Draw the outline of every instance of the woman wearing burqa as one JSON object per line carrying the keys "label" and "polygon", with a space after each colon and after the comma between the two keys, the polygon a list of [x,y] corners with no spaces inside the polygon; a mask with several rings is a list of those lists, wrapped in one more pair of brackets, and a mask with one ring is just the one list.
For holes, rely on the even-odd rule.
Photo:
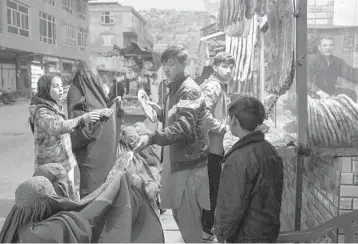
{"label": "woman wearing burqa", "polygon": [[145,242],[154,243],[164,243],[164,235],[160,221],[154,210],[150,205],[146,193],[141,187],[143,183],[131,173],[121,171],[120,164],[116,164],[109,174],[105,183],[92,193],[85,197],[79,203],[68,198],[66,182],[67,175],[65,169],[59,164],[53,164],[39,167],[32,178],[20,184],[15,193],[15,204],[6,219],[0,232],[0,243],[86,243],[141,243]]}
{"label": "woman wearing burqa", "polygon": [[120,127],[122,123],[123,111],[121,108],[120,98],[116,98],[111,102],[103,90],[102,83],[98,75],[96,70],[91,68],[89,63],[81,62],[75,76],[67,96],[68,114],[69,118],[74,118],[80,116],[88,111],[93,111],[97,110],[104,111],[110,107],[115,113],[108,118],[105,112],[101,113],[103,115],[100,121],[95,124],[88,126],[80,132],[72,133],[71,138],[74,152],[77,158],[80,171],[80,194],[81,198],[91,193],[99,187],[105,180],[108,173],[114,164],[118,139],[117,136],[117,131]]}

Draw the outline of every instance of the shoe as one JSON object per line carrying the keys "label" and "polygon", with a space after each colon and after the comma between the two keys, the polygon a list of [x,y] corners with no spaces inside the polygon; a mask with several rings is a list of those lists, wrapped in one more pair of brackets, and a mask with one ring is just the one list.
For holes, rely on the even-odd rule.
{"label": "shoe", "polygon": [[218,242],[215,236],[211,234],[209,234],[205,232],[203,232],[202,242],[205,243],[213,243],[217,242],[216,243]]}

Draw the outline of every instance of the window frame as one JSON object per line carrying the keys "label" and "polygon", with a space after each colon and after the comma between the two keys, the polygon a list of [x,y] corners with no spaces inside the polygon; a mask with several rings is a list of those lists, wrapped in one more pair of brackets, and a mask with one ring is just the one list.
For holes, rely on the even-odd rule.
{"label": "window frame", "polygon": [[[63,20],[62,19],[61,26],[62,30],[62,34],[61,43],[67,46],[74,47],[76,47],[77,43],[77,30],[76,26],[70,23]],[[67,34],[71,32],[71,30],[73,35],[72,37]]]}
{"label": "window frame", "polygon": [[[103,11],[105,12],[102,12],[101,19],[101,24],[104,25],[114,25],[114,12],[107,11]],[[109,22],[107,24],[106,21],[106,17],[108,17]]]}
{"label": "window frame", "polygon": [[[110,47],[114,45],[114,41],[115,37],[113,34],[105,34],[101,35],[102,42],[102,46],[105,47]],[[107,39],[104,37],[111,37],[110,39],[110,43],[104,43],[106,42],[103,40]]]}
{"label": "window frame", "polygon": [[73,7],[73,0],[62,0],[62,10],[70,14],[74,13],[73,12],[72,5]]}
{"label": "window frame", "polygon": [[42,0],[45,2],[54,6],[55,4],[55,0]]}
{"label": "window frame", "polygon": [[[7,15],[6,21],[7,33],[28,38],[30,38],[31,33],[30,22],[30,7],[27,6],[23,4],[13,0],[7,0],[6,3],[6,17]],[[12,8],[14,7],[9,6],[9,3],[16,5],[16,9]],[[27,10],[27,13],[23,11],[20,10],[20,6],[21,7]],[[16,31],[17,33],[10,31],[11,29]],[[27,33],[27,35],[21,34],[23,33]],[[26,23],[26,17],[27,19],[27,26]]]}
{"label": "window frame", "polygon": [[[40,38],[40,42],[49,44],[54,45],[56,45],[56,19],[54,16],[41,11],[39,11],[39,18]],[[41,25],[41,21],[45,21],[46,23],[46,36],[42,35],[41,31],[42,31]],[[49,34],[49,24],[52,24],[52,34],[50,37]],[[52,40],[52,42],[49,42],[49,40]],[[46,17],[46,18],[44,17],[45,15]],[[51,20],[49,19],[50,17],[51,19]]]}
{"label": "window frame", "polygon": [[78,27],[77,32],[77,45],[79,50],[82,51],[86,52],[87,50],[87,42],[88,30],[82,27]]}
{"label": "window frame", "polygon": [[[88,7],[88,2],[84,0],[77,0],[76,4],[77,16],[85,20],[86,20],[86,16]],[[81,12],[82,11],[84,12]]]}

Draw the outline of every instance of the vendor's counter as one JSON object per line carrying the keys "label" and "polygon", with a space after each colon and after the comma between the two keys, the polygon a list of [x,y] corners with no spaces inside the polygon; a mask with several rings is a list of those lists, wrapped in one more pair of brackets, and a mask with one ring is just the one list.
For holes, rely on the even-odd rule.
{"label": "vendor's counter", "polygon": [[[311,150],[311,155],[306,158],[302,172],[303,176],[302,193],[301,229],[308,229],[319,225],[340,214],[358,209],[358,148],[317,148],[313,147]],[[296,183],[298,171],[297,170],[297,148],[276,148],[284,161],[284,187],[281,212],[281,231],[285,231],[294,230],[295,213],[300,210],[296,208]],[[344,236],[341,230],[332,230],[325,238],[332,242],[344,242]]]}

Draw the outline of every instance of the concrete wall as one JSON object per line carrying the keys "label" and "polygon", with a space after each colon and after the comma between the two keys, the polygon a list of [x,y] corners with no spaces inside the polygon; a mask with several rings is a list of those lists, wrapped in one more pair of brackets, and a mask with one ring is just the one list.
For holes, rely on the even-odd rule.
{"label": "concrete wall", "polygon": [[[107,52],[113,50],[113,46],[102,46],[102,35],[106,34],[114,36],[113,43],[118,45],[119,47],[123,47],[123,29],[122,12],[120,12],[121,5],[115,4],[91,4],[89,7],[90,14],[89,43],[89,48],[90,52]],[[114,23],[111,25],[105,25],[101,23],[101,17],[103,12],[113,12],[114,16]]]}
{"label": "concrete wall", "polygon": [[[88,54],[84,51],[80,51],[77,46],[73,47],[67,46],[61,43],[62,31],[62,19],[78,27],[88,29],[88,19],[84,20],[77,16],[77,11],[75,10],[75,6],[76,1],[73,1],[74,5],[72,15],[62,10],[62,0],[55,0],[55,6],[49,4],[42,0],[20,0],[16,2],[22,3],[30,8],[29,15],[30,36],[29,38],[13,34],[7,32],[6,21],[6,7],[7,1],[1,0],[0,5],[2,5],[0,16],[0,18],[4,18],[3,25],[4,30],[2,34],[0,30],[0,46],[30,52],[54,56],[71,59],[84,60],[88,58]],[[56,17],[56,44],[54,45],[40,42],[40,35],[39,12],[41,11]],[[77,34],[76,39],[77,41]]]}

